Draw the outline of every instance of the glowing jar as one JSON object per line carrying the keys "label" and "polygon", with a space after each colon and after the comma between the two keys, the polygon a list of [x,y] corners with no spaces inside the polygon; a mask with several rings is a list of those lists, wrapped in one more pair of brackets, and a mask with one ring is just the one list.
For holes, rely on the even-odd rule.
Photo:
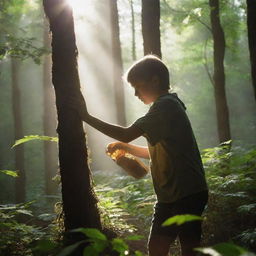
{"label": "glowing jar", "polygon": [[126,171],[126,173],[133,177],[137,179],[144,177],[148,172],[148,168],[144,163],[134,156],[133,155],[122,150],[116,149],[112,154],[108,153],[107,153],[122,169]]}

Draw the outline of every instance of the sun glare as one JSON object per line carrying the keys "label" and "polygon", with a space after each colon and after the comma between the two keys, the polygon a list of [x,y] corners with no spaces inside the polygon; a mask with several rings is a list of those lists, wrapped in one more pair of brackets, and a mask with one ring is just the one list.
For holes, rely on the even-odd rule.
{"label": "sun glare", "polygon": [[83,15],[85,10],[88,3],[87,2],[89,1],[85,0],[66,0],[66,1],[70,7],[72,7],[74,14],[79,16]]}

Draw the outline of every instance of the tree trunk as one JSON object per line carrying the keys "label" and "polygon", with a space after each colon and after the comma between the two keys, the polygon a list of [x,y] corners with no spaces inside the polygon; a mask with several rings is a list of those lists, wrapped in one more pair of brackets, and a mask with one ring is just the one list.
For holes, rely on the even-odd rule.
{"label": "tree trunk", "polygon": [[161,58],[162,57],[161,53],[160,32],[160,4],[159,0],[142,0],[142,31],[144,47],[144,55],[150,54],[154,54]]}
{"label": "tree trunk", "polygon": [[225,44],[225,39],[224,32],[221,26],[219,12],[219,0],[209,0],[209,4],[211,9],[210,14],[212,30],[214,51],[213,55],[214,59],[214,72],[213,76],[214,86],[214,90],[216,107],[217,121],[219,142],[221,143],[227,141],[231,139],[230,127],[229,122],[229,114],[226,96],[225,87],[225,77],[224,66]]}
{"label": "tree trunk", "polygon": [[121,46],[119,34],[119,21],[118,17],[117,0],[109,0],[110,6],[111,27],[112,35],[112,43],[113,65],[113,71],[114,91],[116,104],[117,116],[117,120],[118,124],[124,126],[126,125],[125,108],[124,88],[122,79],[123,67],[121,50]]}
{"label": "tree trunk", "polygon": [[[45,55],[44,59],[43,68],[43,90],[44,110],[43,117],[44,135],[49,136],[56,136],[56,110],[54,104],[55,100],[54,89],[51,80],[51,54]],[[45,179],[45,191],[46,195],[53,195],[57,193],[57,187],[58,189],[57,183],[51,179],[56,175],[57,171],[57,159],[56,161],[57,153],[57,147],[55,143],[48,141],[44,141],[44,157]],[[48,49],[50,49],[49,25],[46,19],[44,21],[44,46]]]}
{"label": "tree trunk", "polygon": [[[13,106],[14,126],[14,131],[15,141],[24,137],[22,121],[21,106],[21,101],[19,83],[18,72],[19,74],[20,61],[14,58],[11,58],[11,62],[12,84],[12,102]],[[19,176],[15,179],[15,197],[16,203],[18,203],[25,202],[26,196],[25,188],[26,186],[26,179],[24,167],[24,145],[22,144],[15,148],[15,169],[19,171],[18,172]]]}
{"label": "tree trunk", "polygon": [[247,0],[247,20],[248,38],[249,50],[250,54],[251,70],[251,74],[253,87],[255,100],[256,100],[256,1],[254,0]]}
{"label": "tree trunk", "polygon": [[68,105],[66,100],[71,96],[78,98],[83,99],[80,89],[80,84],[77,66],[77,49],[75,40],[73,14],[71,8],[66,4],[65,0],[44,0],[43,2],[46,14],[50,22],[50,29],[52,33],[52,80],[55,90],[58,121],[58,126],[57,130],[59,138],[59,160],[62,188],[62,195],[64,215],[64,225],[66,231],[80,227],[92,227],[101,229],[100,217],[97,206],[97,201],[92,186],[91,173],[87,161],[88,155],[86,145],[85,135],[81,119],[75,111]]}
{"label": "tree trunk", "polygon": [[134,13],[133,0],[130,0],[131,15],[131,19],[132,33],[132,59],[134,62],[137,58],[136,53],[136,46],[135,31],[135,17]]}

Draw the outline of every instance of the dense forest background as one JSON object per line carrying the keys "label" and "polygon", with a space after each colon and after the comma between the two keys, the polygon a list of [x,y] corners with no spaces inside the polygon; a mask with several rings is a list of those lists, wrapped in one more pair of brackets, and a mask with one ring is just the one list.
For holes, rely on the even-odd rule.
{"label": "dense forest background", "polygon": [[[230,136],[225,140],[219,138],[214,85],[214,40],[211,19],[211,8],[206,0],[160,0],[160,37],[162,58],[169,68],[172,88],[185,103],[203,158],[212,195],[207,214],[208,218],[204,243],[208,245],[233,239],[242,246],[254,251],[256,247],[255,212],[256,206],[255,198],[256,114],[256,100],[252,82],[247,23],[248,3],[244,0],[220,0],[219,16],[225,37],[225,56],[224,61],[225,89],[229,118]],[[61,200],[61,190],[58,184],[59,180],[58,143],[50,141],[34,140],[12,148],[16,140],[32,135],[56,137],[57,121],[54,90],[51,81],[51,53],[49,24],[45,16],[42,2],[34,0],[5,1],[0,0],[0,83],[1,87],[0,100],[0,171],[0,201],[3,206],[1,212],[1,220],[5,221],[13,218],[29,225],[28,218],[32,218],[31,224],[39,226],[56,225],[51,222],[58,214],[58,204]],[[121,76],[134,61],[144,55],[145,43],[142,32],[142,0],[115,0],[98,1],[88,0],[81,2],[73,0],[73,8],[76,42],[78,50],[78,66],[81,88],[90,113],[106,121],[128,126],[149,109],[134,97],[132,88],[127,84],[123,84]],[[123,235],[127,235],[123,230],[147,234],[151,211],[154,199],[149,177],[138,182],[125,175],[122,171],[105,153],[105,146],[113,140],[85,125],[90,165],[105,221]],[[29,245],[33,242],[32,231],[21,229],[26,235],[16,236],[5,226],[0,226],[11,236],[1,240],[4,255],[21,255],[8,252],[12,236],[22,244]],[[53,229],[51,226],[51,232],[36,233],[40,237],[49,236]],[[136,142],[146,146],[146,140],[140,139]],[[18,171],[19,177],[11,177],[14,173],[7,171]],[[117,47],[120,47],[121,58],[118,59]],[[117,3],[118,10],[114,9],[113,2]],[[15,214],[10,214],[10,209],[15,209]],[[224,221],[226,229],[220,226]],[[18,215],[27,214],[27,218]],[[27,241],[23,241],[22,237],[27,237]],[[146,250],[143,246],[137,250]],[[26,210],[29,206],[33,212]],[[224,219],[230,218],[227,224]],[[145,205],[138,205],[143,201]]]}

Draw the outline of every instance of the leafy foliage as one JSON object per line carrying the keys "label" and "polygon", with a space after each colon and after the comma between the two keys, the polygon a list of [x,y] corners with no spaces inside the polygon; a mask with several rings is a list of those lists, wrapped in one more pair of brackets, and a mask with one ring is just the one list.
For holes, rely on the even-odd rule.
{"label": "leafy foliage", "polygon": [[[18,219],[22,220],[26,219],[23,215],[27,216],[32,217],[32,212],[28,208],[32,203],[23,203],[25,204],[0,205],[0,232],[5,235],[0,236],[0,249],[1,255],[31,255],[31,249],[30,244],[37,239],[41,239],[45,234],[41,227],[37,227],[25,224],[18,221]],[[20,251],[21,254],[17,253]]]}
{"label": "leafy foliage", "polygon": [[28,136],[24,136],[23,138],[16,140],[14,146],[13,144],[12,148],[24,143],[34,140],[49,141],[58,142],[58,138],[56,137],[45,136],[35,135],[30,135]]}
{"label": "leafy foliage", "polygon": [[194,221],[202,220],[203,219],[199,216],[191,215],[177,215],[175,216],[170,218],[165,221],[162,225],[163,226],[169,226],[174,224],[179,225],[181,225],[187,222]]}
{"label": "leafy foliage", "polygon": [[222,244],[218,244],[211,247],[201,248],[197,248],[196,250],[203,253],[204,254],[214,256],[255,256],[255,254],[250,252],[249,252],[243,248],[238,246],[234,244],[228,243],[220,243]]}
{"label": "leafy foliage", "polygon": [[37,47],[34,42],[35,38],[18,37],[18,38],[14,36],[6,34],[5,38],[1,44],[0,45],[0,61],[8,57],[16,58],[21,60],[25,60],[29,58],[31,58],[36,64],[40,64],[41,60],[41,57],[45,54],[49,54],[49,50],[43,47]]}
{"label": "leafy foliage", "polygon": [[9,176],[16,177],[18,177],[18,173],[16,171],[8,170],[0,170],[0,172],[1,172]]}
{"label": "leafy foliage", "polygon": [[[79,232],[84,234],[85,236],[85,240],[80,241],[74,244],[68,246],[63,249],[57,256],[65,256],[69,255],[82,245],[84,245],[83,254],[85,256],[95,256],[102,255],[102,253],[109,251],[114,251],[119,253],[117,254],[121,256],[128,255],[133,255],[137,256],[142,255],[141,253],[137,251],[132,254],[129,253],[129,248],[125,241],[122,239],[118,238],[114,238],[111,240],[107,239],[107,238],[103,233],[96,229],[90,228],[77,228],[79,229],[71,230],[71,232]],[[137,239],[134,236],[133,239]]]}
{"label": "leafy foliage", "polygon": [[252,210],[255,208],[256,188],[256,157],[256,149],[254,148],[245,149],[240,147],[233,147],[230,151],[227,147],[223,146],[204,150],[203,155],[203,159],[210,191],[210,194],[208,206],[206,210],[205,233],[205,243],[210,244],[227,241],[231,239],[242,245],[254,250],[256,249],[255,239],[242,239],[242,237],[252,237],[255,232],[252,228],[256,225],[256,212]]}

